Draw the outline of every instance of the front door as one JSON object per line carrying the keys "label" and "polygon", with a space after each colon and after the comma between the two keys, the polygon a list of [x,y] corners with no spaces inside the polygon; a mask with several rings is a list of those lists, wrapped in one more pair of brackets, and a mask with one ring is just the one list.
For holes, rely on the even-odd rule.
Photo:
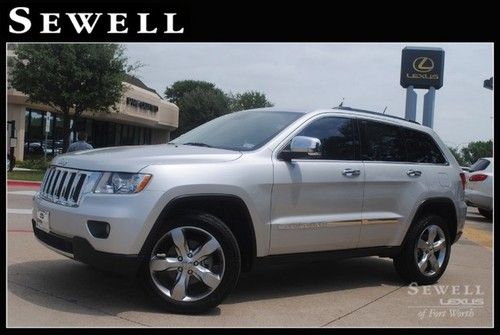
{"label": "front door", "polygon": [[[271,216],[271,237],[270,254],[281,254],[315,251],[347,249],[355,247],[358,241],[361,223],[364,176],[363,163],[356,159],[358,142],[355,120],[347,117],[324,115],[310,120],[303,128],[298,130],[295,136],[307,136],[317,138],[322,142],[322,154],[317,157],[307,157],[286,161],[275,158],[273,163],[274,169],[274,184],[272,193]],[[289,144],[283,150],[289,148]]]}

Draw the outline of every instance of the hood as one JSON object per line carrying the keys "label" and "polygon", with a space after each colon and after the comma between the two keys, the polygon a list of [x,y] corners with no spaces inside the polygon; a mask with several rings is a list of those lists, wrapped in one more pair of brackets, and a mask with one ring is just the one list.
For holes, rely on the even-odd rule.
{"label": "hood", "polygon": [[149,165],[176,164],[188,164],[220,162],[235,160],[242,156],[241,152],[221,149],[185,145],[169,144],[160,144],[160,145],[126,146],[102,148],[68,153],[56,156],[53,160],[51,164],[65,167],[85,170],[106,171],[129,172],[136,172]]}

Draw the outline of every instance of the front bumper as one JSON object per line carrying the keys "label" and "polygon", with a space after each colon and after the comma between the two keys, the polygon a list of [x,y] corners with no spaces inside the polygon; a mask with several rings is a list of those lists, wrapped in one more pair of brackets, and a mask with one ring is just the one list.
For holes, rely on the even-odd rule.
{"label": "front bumper", "polygon": [[[157,203],[163,193],[155,191],[144,191],[133,195],[111,195],[89,194],[83,197],[78,207],[66,206],[48,201],[37,196],[34,197],[33,206],[33,218],[37,218],[37,212],[41,210],[49,213],[49,229],[50,233],[66,238],[72,239],[78,237],[85,239],[95,250],[112,254],[135,255],[139,253],[151,227],[157,218],[158,214]],[[92,235],[88,225],[89,221],[101,221],[109,224],[109,235],[105,238],[98,238]]]}
{"label": "front bumper", "polygon": [[89,242],[84,238],[76,236],[72,238],[62,236],[52,233],[48,233],[37,228],[35,220],[31,220],[35,237],[42,243],[51,249],[70,258],[96,267],[100,269],[131,277],[136,275],[143,261],[143,257],[136,255],[126,255],[103,252],[95,250]]}

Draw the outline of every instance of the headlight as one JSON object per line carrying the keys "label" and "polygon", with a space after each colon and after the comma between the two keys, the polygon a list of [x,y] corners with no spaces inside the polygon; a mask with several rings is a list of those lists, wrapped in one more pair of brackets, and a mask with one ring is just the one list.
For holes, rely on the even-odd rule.
{"label": "headlight", "polygon": [[120,173],[110,172],[105,172],[100,179],[93,193],[116,194],[130,194],[137,193],[141,191],[145,188],[152,176],[148,174]]}

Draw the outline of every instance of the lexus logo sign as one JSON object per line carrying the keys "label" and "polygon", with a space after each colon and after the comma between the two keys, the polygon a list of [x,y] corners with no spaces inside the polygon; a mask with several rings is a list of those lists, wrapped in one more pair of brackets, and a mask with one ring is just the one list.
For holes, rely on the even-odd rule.
{"label": "lexus logo sign", "polygon": [[414,60],[413,64],[413,68],[418,72],[422,73],[426,73],[432,71],[434,67],[434,63],[432,59],[427,57],[419,57]]}
{"label": "lexus logo sign", "polygon": [[413,86],[415,88],[427,89],[431,87],[438,89],[443,86],[444,55],[444,51],[440,48],[427,48],[405,47],[402,52],[401,75],[401,80],[400,82],[403,87]]}

